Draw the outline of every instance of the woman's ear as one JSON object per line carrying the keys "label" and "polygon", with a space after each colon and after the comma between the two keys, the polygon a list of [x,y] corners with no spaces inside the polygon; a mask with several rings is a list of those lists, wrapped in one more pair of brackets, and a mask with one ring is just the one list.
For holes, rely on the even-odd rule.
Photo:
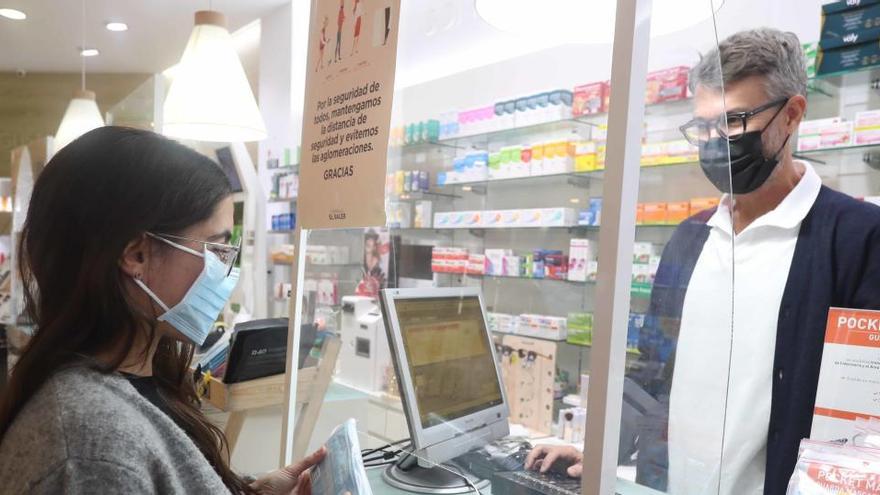
{"label": "woman's ear", "polygon": [[149,252],[150,245],[149,238],[145,235],[141,235],[128,243],[124,249],[118,263],[121,270],[130,277],[138,279],[142,278],[147,272],[150,257]]}

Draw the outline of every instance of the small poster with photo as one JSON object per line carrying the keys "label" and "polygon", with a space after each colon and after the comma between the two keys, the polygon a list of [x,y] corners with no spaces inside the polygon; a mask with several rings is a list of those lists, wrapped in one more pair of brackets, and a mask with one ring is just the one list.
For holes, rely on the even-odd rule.
{"label": "small poster with photo", "polygon": [[362,278],[356,289],[356,295],[377,298],[380,290],[387,287],[391,247],[389,230],[385,229],[377,229],[369,228],[365,230],[362,269]]}

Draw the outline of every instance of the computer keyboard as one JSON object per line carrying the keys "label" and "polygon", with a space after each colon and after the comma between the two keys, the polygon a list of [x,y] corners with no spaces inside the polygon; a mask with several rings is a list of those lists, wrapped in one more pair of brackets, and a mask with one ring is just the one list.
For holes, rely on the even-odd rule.
{"label": "computer keyboard", "polygon": [[541,473],[534,471],[518,471],[514,472],[504,472],[496,473],[492,480],[492,493],[512,495],[581,495],[581,480],[569,477],[565,474],[553,472]]}

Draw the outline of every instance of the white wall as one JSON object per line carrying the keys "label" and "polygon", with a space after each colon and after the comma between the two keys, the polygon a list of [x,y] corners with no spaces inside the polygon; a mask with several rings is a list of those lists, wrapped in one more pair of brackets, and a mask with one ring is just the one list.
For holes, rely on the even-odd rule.
{"label": "white wall", "polygon": [[[395,97],[395,117],[408,121],[434,117],[440,112],[486,105],[496,101],[557,88],[571,89],[576,85],[609,78],[611,65],[611,45],[607,44],[559,46],[505,60],[474,69],[452,74],[437,80],[402,88]],[[767,26],[795,32],[804,42],[818,40],[822,0],[727,0],[717,15],[718,35],[721,39],[742,29]],[[685,31],[652,39],[649,57],[649,70],[656,70],[677,65],[694,65],[701,55],[715,45],[715,31],[712,21],[706,21]],[[411,45],[402,61],[420,59],[419,52],[432,53],[436,50],[429,41],[416,39],[407,40]],[[398,65],[398,73],[407,71],[409,67]],[[496,56],[502,59],[505,54],[501,53]]]}

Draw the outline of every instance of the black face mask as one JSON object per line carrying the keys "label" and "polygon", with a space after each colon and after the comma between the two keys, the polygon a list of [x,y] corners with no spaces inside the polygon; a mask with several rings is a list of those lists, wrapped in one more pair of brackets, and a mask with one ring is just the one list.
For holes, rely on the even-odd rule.
{"label": "black face mask", "polygon": [[[778,163],[778,156],[784,148],[790,138],[790,134],[777,152],[770,158],[764,157],[762,137],[764,130],[743,133],[736,141],[730,142],[725,138],[721,137],[712,138],[700,144],[699,151],[701,168],[706,176],[722,193],[745,194],[753,192],[766,182]],[[728,145],[729,147],[729,167],[728,171]],[[731,175],[733,183],[731,188],[730,180]]]}

